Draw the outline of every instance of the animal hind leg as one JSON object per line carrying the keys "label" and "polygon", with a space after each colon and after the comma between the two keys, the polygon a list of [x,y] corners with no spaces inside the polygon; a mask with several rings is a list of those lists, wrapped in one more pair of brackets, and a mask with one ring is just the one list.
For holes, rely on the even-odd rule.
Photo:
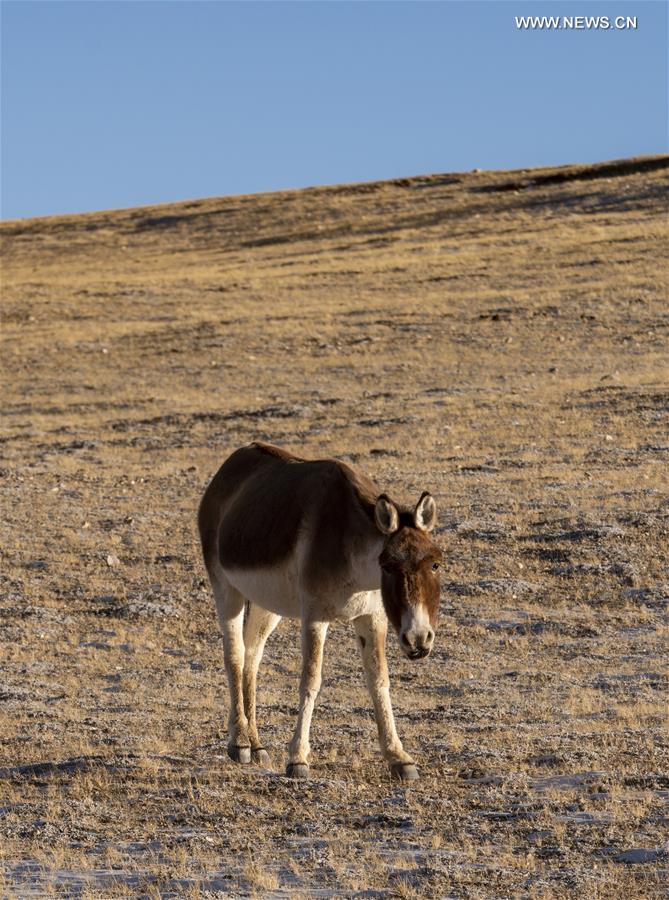
{"label": "animal hind leg", "polygon": [[244,626],[244,634],[245,654],[243,674],[243,685],[244,707],[248,723],[248,731],[251,747],[251,755],[254,762],[265,765],[269,762],[269,756],[258,735],[256,719],[256,687],[258,670],[266,642],[269,636],[279,623],[281,616],[266,610],[254,603],[250,603]]}
{"label": "animal hind leg", "polygon": [[230,695],[230,710],[228,728],[228,754],[235,762],[250,763],[251,753],[247,719],[244,708],[243,689],[243,675],[245,651],[243,635],[243,623],[245,599],[227,580],[223,573],[210,570],[210,579],[214,593],[220,628],[224,643],[224,660]]}

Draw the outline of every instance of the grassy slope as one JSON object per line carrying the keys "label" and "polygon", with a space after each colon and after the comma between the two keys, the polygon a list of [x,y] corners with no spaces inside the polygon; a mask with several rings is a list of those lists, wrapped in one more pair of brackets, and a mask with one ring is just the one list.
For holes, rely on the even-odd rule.
{"label": "grassy slope", "polygon": [[[71,891],[88,872],[92,896],[173,890],[274,893],[329,889],[346,897],[369,886],[398,896],[657,895],[669,864],[660,854],[634,867],[616,860],[628,849],[661,850],[667,757],[663,726],[669,568],[667,533],[667,159],[650,159],[593,167],[450,175],[3,223],[4,360],[0,630],[0,854],[9,892],[29,876]],[[423,664],[411,664],[389,643],[392,689],[401,735],[421,766],[422,782],[409,789],[390,784],[380,760],[350,628],[333,627],[312,737],[314,778],[305,786],[230,764],[224,756],[225,687],[220,642],[196,544],[193,513],[207,480],[231,449],[258,436],[310,456],[333,454],[352,460],[402,500],[430,487],[440,503],[440,538],[448,554],[437,652]],[[269,641],[260,681],[260,719],[278,771],[294,720],[299,664],[296,626],[286,621]],[[55,769],[20,767],[52,761]]]}

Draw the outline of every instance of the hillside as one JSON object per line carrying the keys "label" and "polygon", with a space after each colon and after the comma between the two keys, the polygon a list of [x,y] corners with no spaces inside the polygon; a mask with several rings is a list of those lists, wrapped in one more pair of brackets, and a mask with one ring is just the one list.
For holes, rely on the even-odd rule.
{"label": "hillside", "polygon": [[[0,867],[9,893],[89,891],[87,896],[294,896],[452,896],[660,896],[667,869],[666,639],[669,590],[669,411],[667,231],[669,156],[548,169],[450,174],[0,223],[3,258],[0,637]],[[195,510],[208,480],[231,450],[258,437],[310,457],[334,455],[357,465],[401,501],[431,489],[439,506],[438,538],[446,553],[440,630],[430,659],[411,664],[389,638],[391,689],[399,731],[420,767],[421,781],[411,788],[391,783],[381,760],[351,628],[334,626],[326,644],[323,688],[314,714],[312,779],[302,786],[280,775],[297,704],[298,629],[285,620],[269,641],[259,679],[259,723],[274,757],[272,771],[235,767],[225,756],[226,690],[220,639],[196,539]]]}

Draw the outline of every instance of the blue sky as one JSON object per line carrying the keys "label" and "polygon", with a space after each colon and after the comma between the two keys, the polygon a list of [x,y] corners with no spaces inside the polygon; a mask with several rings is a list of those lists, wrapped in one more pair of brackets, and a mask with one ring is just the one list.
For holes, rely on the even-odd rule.
{"label": "blue sky", "polygon": [[[667,150],[667,5],[663,2],[519,2],[466,0],[462,2],[184,2],[101,0],[82,2],[2,0],[2,217],[11,218],[123,207],[184,199],[480,168],[506,168],[593,161]],[[636,15],[637,30],[517,30],[515,15]]]}

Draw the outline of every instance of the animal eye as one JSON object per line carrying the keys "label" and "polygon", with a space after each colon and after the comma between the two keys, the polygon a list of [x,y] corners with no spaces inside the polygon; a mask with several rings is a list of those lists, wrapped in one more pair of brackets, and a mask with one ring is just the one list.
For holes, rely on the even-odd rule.
{"label": "animal eye", "polygon": [[432,565],[432,570],[436,572],[437,571],[440,569],[440,563],[436,562],[435,561]]}

